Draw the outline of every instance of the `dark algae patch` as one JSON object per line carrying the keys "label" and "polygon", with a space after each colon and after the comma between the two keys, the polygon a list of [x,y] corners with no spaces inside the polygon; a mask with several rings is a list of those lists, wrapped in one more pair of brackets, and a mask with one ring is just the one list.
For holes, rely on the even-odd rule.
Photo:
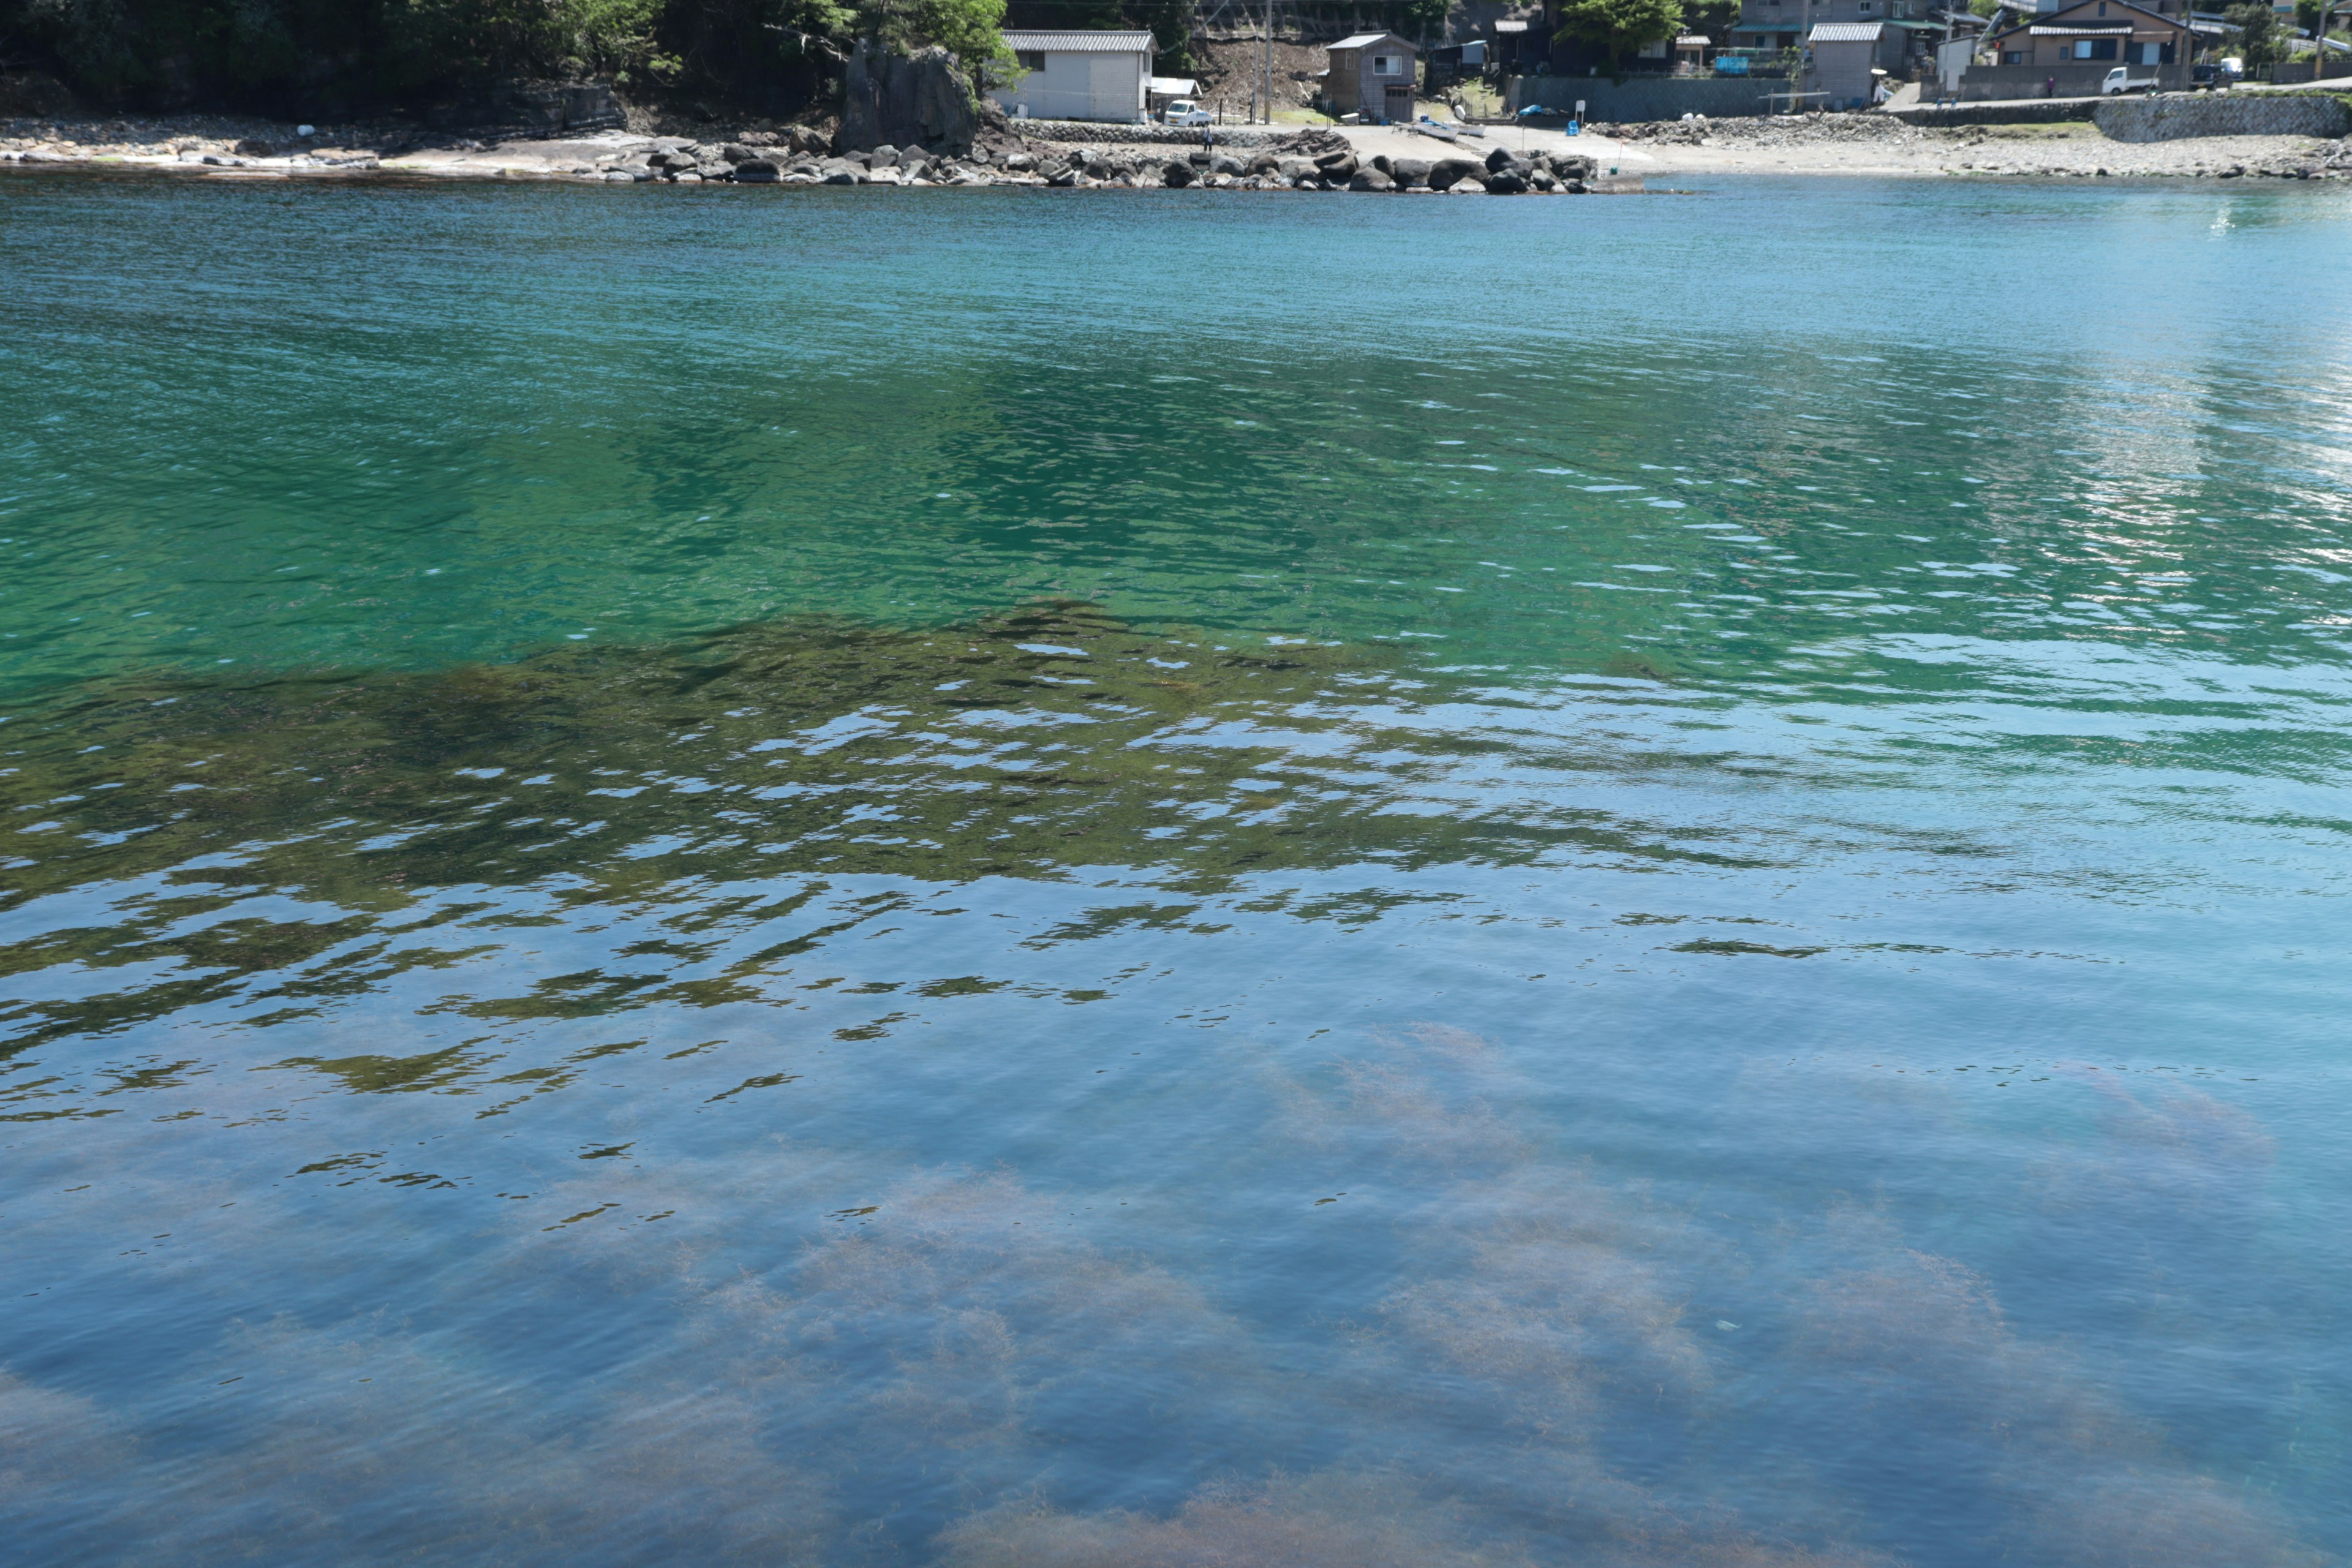
{"label": "dark algae patch", "polygon": [[[1256,646],[1140,633],[1084,604],[1047,602],[958,628],[888,632],[817,618],[740,627],[672,645],[564,648],[509,665],[235,685],[120,679],[72,692],[0,728],[9,904],[82,887],[153,879],[129,924],[55,928],[0,949],[6,972],[80,961],[99,971],[176,960],[169,979],[15,1011],[19,1042],[106,1028],[218,995],[240,975],[291,969],[371,930],[395,931],[414,890],[551,884],[556,907],[581,906],[750,875],[1066,878],[1089,866],[1152,867],[1161,886],[1199,897],[1269,870],[1464,861],[1525,862],[1560,848],[1669,860],[1714,853],[1577,805],[1568,793],[1503,810],[1442,808],[1412,799],[1415,781],[1448,766],[1460,746],[1402,727],[1446,683],[1360,647]],[[597,972],[547,976],[526,1010],[582,1016],[661,1001],[712,1003],[737,994],[723,975],[673,987],[659,961],[698,956],[690,931],[630,950],[651,966],[626,979]],[[364,946],[273,994],[289,1006],[465,959],[470,945],[457,940],[383,957]],[[305,900],[298,919],[237,913],[244,901],[272,890]],[[214,910],[225,917],[156,942],[141,929]],[[745,960],[748,973],[814,945],[811,936]]]}

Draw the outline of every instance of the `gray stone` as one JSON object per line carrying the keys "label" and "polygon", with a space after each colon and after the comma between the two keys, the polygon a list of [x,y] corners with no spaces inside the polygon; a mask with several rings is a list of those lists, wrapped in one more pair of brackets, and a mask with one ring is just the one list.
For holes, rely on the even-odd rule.
{"label": "gray stone", "polygon": [[1064,168],[1047,176],[1047,184],[1052,186],[1066,188],[1076,185],[1079,177],[1078,173],[1073,168]]}
{"label": "gray stone", "polygon": [[883,52],[865,39],[856,47],[845,74],[845,109],[838,142],[843,150],[867,150],[886,143],[895,146],[921,145],[963,155],[971,150],[979,118],[971,83],[943,47],[926,47],[910,58]]}
{"label": "gray stone", "polygon": [[1292,181],[1317,176],[1317,170],[1310,161],[1294,157],[1279,159],[1277,163],[1277,172]]}
{"label": "gray stone", "polygon": [[1034,156],[1026,153],[1015,152],[1003,156],[1002,166],[1009,172],[1025,172],[1033,170],[1037,164]]}
{"label": "gray stone", "polygon": [[1514,167],[1507,166],[1490,172],[1485,183],[1489,194],[1499,195],[1525,194],[1529,188],[1528,179]]}
{"label": "gray stone", "polygon": [[733,165],[751,160],[757,156],[749,146],[740,143],[727,143],[718,150],[718,156]]}
{"label": "gray stone", "polygon": [[1363,192],[1387,192],[1396,188],[1395,182],[1386,174],[1376,168],[1361,168],[1357,171],[1347,184],[1349,190]]}
{"label": "gray stone", "polygon": [[761,158],[747,159],[737,164],[734,171],[734,177],[738,183],[776,183],[781,177],[781,170],[774,162]]}
{"label": "gray stone", "polygon": [[1164,167],[1162,174],[1163,184],[1172,188],[1181,188],[1194,184],[1198,176],[1192,164],[1187,161],[1171,160]]}
{"label": "gray stone", "polygon": [[1499,171],[1519,165],[1522,162],[1517,153],[1507,147],[1497,146],[1490,151],[1484,163],[1489,171]]}
{"label": "gray stone", "polygon": [[1432,165],[1429,161],[1411,158],[1395,158],[1388,161],[1387,171],[1399,186],[1408,188],[1428,184]]}
{"label": "gray stone", "polygon": [[1598,161],[1591,155],[1561,153],[1554,155],[1550,162],[1555,175],[1564,180],[1579,180],[1589,179],[1598,172]]}
{"label": "gray stone", "polygon": [[1353,176],[1360,165],[1353,153],[1342,153],[1325,155],[1315,160],[1317,169],[1323,179],[1343,184]]}
{"label": "gray stone", "polygon": [[1446,188],[1449,194],[1459,195],[1486,195],[1487,188],[1486,184],[1477,178],[1465,177],[1453,183]]}
{"label": "gray stone", "polygon": [[1230,154],[1215,154],[1210,161],[1209,167],[1212,174],[1239,175],[1247,172],[1244,164],[1237,158]]}
{"label": "gray stone", "polygon": [[873,148],[866,154],[864,161],[869,168],[877,168],[887,165],[896,165],[899,161],[899,148],[887,142]]}

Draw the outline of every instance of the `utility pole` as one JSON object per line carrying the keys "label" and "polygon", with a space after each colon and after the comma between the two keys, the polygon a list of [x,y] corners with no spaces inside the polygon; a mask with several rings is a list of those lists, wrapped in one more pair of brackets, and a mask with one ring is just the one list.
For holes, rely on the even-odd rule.
{"label": "utility pole", "polygon": [[1262,85],[1265,108],[1265,123],[1273,125],[1271,48],[1274,14],[1273,0],[1265,0],[1265,32],[1262,66]]}

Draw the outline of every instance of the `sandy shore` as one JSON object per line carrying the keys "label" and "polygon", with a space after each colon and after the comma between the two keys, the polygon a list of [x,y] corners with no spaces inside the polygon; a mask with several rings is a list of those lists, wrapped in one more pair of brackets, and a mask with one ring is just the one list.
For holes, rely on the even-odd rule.
{"label": "sandy shore", "polygon": [[[1596,127],[1575,138],[1555,129],[1495,125],[1454,145],[1397,127],[1337,127],[1365,162],[1378,154],[1429,160],[1459,154],[1480,158],[1497,145],[1517,153],[1583,153],[1629,175],[1729,174],[2110,178],[2269,177],[2352,179],[2352,142],[2294,136],[2219,137],[2143,143],[2111,142],[2089,123],[1924,129],[1871,115],[1810,115]],[[628,180],[656,139],[617,131],[566,140],[486,142],[446,139],[417,145],[388,127],[322,127],[307,138],[287,126],[194,116],[174,121],[0,123],[0,162],[16,165],[171,170],[204,177],[290,178],[399,173],[424,177]],[[1044,184],[1036,174],[1003,165],[971,167],[927,183]],[[1139,158],[1176,149],[1112,148]],[[1039,162],[1069,150],[1038,142]]]}

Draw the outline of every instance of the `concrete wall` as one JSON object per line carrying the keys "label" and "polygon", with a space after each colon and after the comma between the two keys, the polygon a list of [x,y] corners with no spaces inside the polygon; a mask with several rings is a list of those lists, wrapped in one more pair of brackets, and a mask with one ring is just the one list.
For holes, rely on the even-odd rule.
{"label": "concrete wall", "polygon": [[1586,101],[1588,121],[1626,122],[1678,119],[1686,112],[1723,118],[1767,113],[1766,93],[1790,91],[1794,84],[1784,79],[1748,78],[1639,78],[1614,84],[1606,77],[1517,76],[1507,79],[1506,108],[1510,113],[1533,104],[1570,113],[1579,99]]}
{"label": "concrete wall", "polygon": [[[1962,102],[2034,99],[2048,96],[2047,83],[2055,78],[2055,97],[2097,96],[2107,74],[2121,61],[2084,61],[2053,65],[1971,66],[1962,78],[1959,93]],[[2191,67],[2179,62],[2170,66],[2126,66],[2134,79],[2155,75],[2166,90],[2185,90],[2190,83]]]}
{"label": "concrete wall", "polygon": [[2263,134],[2343,137],[2352,131],[2352,112],[2336,96],[2318,93],[2242,93],[2231,92],[2114,100],[2098,105],[2092,115],[2095,125],[2112,141],[2141,142],[2204,136]]}

